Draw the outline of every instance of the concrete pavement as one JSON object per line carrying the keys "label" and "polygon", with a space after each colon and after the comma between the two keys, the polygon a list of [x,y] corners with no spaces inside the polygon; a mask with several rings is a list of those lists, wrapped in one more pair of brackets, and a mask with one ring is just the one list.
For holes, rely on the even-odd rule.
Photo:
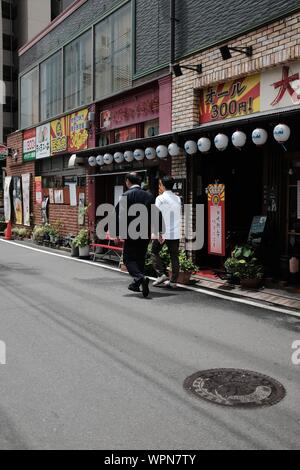
{"label": "concrete pavement", "polygon": [[[0,243],[0,339],[7,345],[7,365],[0,367],[0,448],[67,449],[258,449],[299,448],[300,422],[300,366],[292,365],[292,343],[300,338],[300,323],[299,319],[260,309],[234,304],[189,291],[179,290],[174,292],[156,288],[148,301],[127,291],[128,278],[120,274],[7,244]],[[182,385],[186,377],[199,370],[220,367],[244,368],[269,375],[280,381],[287,389],[287,397],[275,407],[255,410],[241,410],[221,408],[193,398],[184,391]]]}

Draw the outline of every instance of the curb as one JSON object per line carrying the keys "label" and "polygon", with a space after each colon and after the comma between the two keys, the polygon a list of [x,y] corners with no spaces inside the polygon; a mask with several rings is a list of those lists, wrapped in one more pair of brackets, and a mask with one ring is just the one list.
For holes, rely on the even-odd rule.
{"label": "curb", "polygon": [[[221,293],[215,289],[213,289],[203,287],[189,286],[178,284],[180,288],[194,292],[200,293],[206,295],[224,300],[242,304],[291,316],[298,318],[300,318],[300,310],[289,308],[279,306],[270,302],[254,300],[248,299],[236,293],[229,293],[223,292]],[[0,242],[5,243],[25,249],[51,256],[62,258],[71,261],[79,263],[87,264],[96,268],[100,268],[116,272],[120,274],[127,275],[129,273],[123,273],[120,269],[109,266],[103,264],[71,257],[67,255],[61,254],[43,249],[36,248],[0,238]],[[155,278],[150,278],[151,280],[155,280]]]}

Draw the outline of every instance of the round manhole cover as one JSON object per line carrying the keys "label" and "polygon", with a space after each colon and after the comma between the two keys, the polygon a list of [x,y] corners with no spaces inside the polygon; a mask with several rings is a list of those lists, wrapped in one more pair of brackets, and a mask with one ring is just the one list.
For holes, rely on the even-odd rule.
{"label": "round manhole cover", "polygon": [[268,406],[274,405],[281,401],[286,395],[285,388],[278,382],[274,379],[256,372],[234,369],[214,369],[205,371],[199,372],[186,379],[184,383],[184,388],[197,397],[222,406],[249,408]]}

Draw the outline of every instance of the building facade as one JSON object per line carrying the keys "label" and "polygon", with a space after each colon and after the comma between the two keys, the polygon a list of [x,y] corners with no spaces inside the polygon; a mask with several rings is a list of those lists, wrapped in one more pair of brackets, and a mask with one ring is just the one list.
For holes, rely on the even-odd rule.
{"label": "building facade", "polygon": [[[206,245],[196,256],[200,265],[220,265],[235,243],[247,240],[254,216],[269,224],[270,233],[267,251],[278,253],[271,269],[279,269],[279,265],[297,250],[298,219],[288,216],[297,210],[297,144],[294,130],[299,104],[289,88],[282,98],[275,85],[297,76],[299,55],[299,1],[272,2],[247,0],[239,7],[231,0],[221,3],[217,1],[201,2],[194,0],[165,2],[145,0],[120,1],[76,0],[38,35],[19,50],[20,75],[19,80],[19,131],[9,137],[8,144],[16,156],[7,161],[7,175],[20,179],[23,174],[31,174],[31,224],[41,223],[43,201],[48,201],[49,221],[64,219],[64,233],[76,234],[80,227],[78,223],[78,208],[80,197],[90,206],[88,224],[92,236],[96,237],[97,207],[102,202],[116,203],[122,189],[124,173],[133,169],[142,172],[152,191],[156,193],[158,175],[169,171],[178,180],[184,202],[203,203],[207,215],[209,204],[206,189],[216,182],[225,185],[225,206],[222,230],[210,227],[208,215],[205,223]],[[230,137],[237,130],[246,135],[247,142],[240,151],[230,143],[222,153],[215,148],[214,139],[218,133]],[[292,131],[288,147],[279,145],[272,135],[275,126],[286,123]],[[190,154],[185,142],[196,142],[204,136],[212,143],[208,156],[197,149]],[[231,59],[223,60],[220,47],[228,45],[234,47],[253,47],[253,53],[250,57],[233,50]],[[268,137],[266,145],[260,147],[251,142],[252,132],[258,128],[266,129]],[[177,77],[169,71],[171,62],[190,67],[202,64],[202,69],[181,69],[182,75]],[[186,150],[172,157],[165,150],[173,141]],[[213,231],[215,245],[221,244],[221,249],[213,255],[210,245]],[[175,24],[171,12],[176,16]]]}

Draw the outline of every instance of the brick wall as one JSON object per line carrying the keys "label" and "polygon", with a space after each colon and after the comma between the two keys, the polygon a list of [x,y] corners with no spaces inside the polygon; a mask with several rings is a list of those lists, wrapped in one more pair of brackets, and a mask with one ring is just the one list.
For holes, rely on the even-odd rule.
{"label": "brick wall", "polygon": [[[31,173],[31,178],[30,197],[31,209],[33,216],[32,224],[34,225],[41,224],[41,204],[37,204],[35,198],[35,190],[34,179],[36,175],[35,162],[22,163],[22,132],[17,132],[8,136],[8,147],[18,151],[18,157],[16,161],[10,157],[7,160],[7,176],[17,176],[21,177],[22,174]],[[59,220],[63,223],[62,235],[72,234],[76,235],[82,227],[78,227],[78,207],[72,207],[69,205],[59,205],[51,204],[49,207],[49,224]],[[88,192],[86,189],[86,204],[88,204]]]}
{"label": "brick wall", "polygon": [[250,75],[260,71],[292,61],[300,59],[300,13],[296,13],[282,20],[273,23],[256,31],[244,35],[229,43],[232,47],[253,46],[254,53],[252,58],[248,58],[244,55],[233,53],[232,59],[223,62],[218,46],[181,62],[181,65],[203,63],[203,75],[196,77],[193,71],[184,70],[183,76],[173,79],[173,131],[179,131],[199,126],[199,89],[218,82],[225,81],[241,76]]}

